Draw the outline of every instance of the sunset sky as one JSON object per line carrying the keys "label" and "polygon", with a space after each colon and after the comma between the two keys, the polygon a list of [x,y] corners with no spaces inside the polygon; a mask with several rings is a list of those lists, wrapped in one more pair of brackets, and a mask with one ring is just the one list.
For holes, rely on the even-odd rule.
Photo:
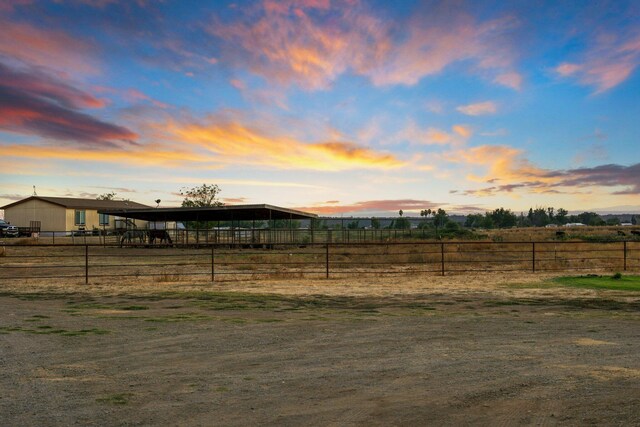
{"label": "sunset sky", "polygon": [[155,198],[165,207],[180,205],[179,188],[217,183],[224,203],[266,203],[328,215],[417,214],[421,209],[442,207],[452,213],[467,213],[505,207],[517,212],[538,206],[562,207],[570,211],[640,212],[640,1],[366,1],[294,0],[236,1],[0,0],[0,206],[31,195],[34,184],[41,196],[95,197],[114,190],[120,197],[155,206]]}

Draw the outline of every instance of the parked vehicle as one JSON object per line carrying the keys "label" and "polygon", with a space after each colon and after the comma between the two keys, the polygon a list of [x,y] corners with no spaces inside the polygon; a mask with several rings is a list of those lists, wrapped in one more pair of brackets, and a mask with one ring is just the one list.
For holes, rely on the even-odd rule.
{"label": "parked vehicle", "polygon": [[0,236],[13,237],[18,237],[19,233],[18,227],[11,225],[7,222],[1,219],[0,220]]}

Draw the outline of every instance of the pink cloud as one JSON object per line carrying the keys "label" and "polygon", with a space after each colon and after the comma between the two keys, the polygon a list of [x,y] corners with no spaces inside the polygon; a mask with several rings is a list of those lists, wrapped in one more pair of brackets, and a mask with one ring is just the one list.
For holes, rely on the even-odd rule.
{"label": "pink cloud", "polygon": [[611,34],[600,34],[589,48],[576,61],[560,63],[555,69],[556,73],[562,77],[571,77],[576,79],[580,84],[595,87],[595,93],[601,93],[621,84],[633,73],[640,64],[640,32],[634,31],[615,35]]}
{"label": "pink cloud", "polygon": [[504,73],[497,76],[494,81],[495,82],[504,86],[511,88],[515,90],[520,90],[522,85],[522,77],[519,73],[515,72],[507,72],[509,73]]}
{"label": "pink cloud", "polygon": [[31,64],[47,67],[54,65],[56,69],[62,69],[72,73],[95,73],[96,69],[90,58],[95,47],[84,41],[59,30],[49,30],[23,23],[19,23],[0,18],[0,54]]}
{"label": "pink cloud", "polygon": [[475,116],[492,114],[497,112],[497,106],[494,102],[490,101],[483,102],[465,105],[457,107],[456,110],[466,115]]}
{"label": "pink cloud", "polygon": [[511,70],[514,58],[508,35],[519,23],[508,17],[480,23],[462,10],[444,6],[421,11],[407,22],[394,23],[377,16],[367,3],[354,1],[350,4],[337,6],[327,1],[291,1],[281,2],[267,1],[256,7],[246,7],[243,18],[228,23],[215,20],[208,29],[209,33],[223,41],[223,56],[236,65],[249,67],[251,71],[283,85],[295,84],[310,90],[327,88],[338,76],[349,72],[367,77],[377,86],[401,84],[412,85],[427,76],[440,73],[448,66],[456,62],[471,61],[471,70],[498,75],[495,82],[517,89],[522,81],[519,75]]}

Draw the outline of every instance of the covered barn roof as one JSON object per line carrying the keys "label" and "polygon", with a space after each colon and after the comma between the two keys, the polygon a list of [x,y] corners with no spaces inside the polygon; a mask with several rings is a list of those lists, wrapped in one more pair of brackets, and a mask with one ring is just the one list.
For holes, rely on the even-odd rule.
{"label": "covered barn roof", "polygon": [[99,213],[134,219],[149,221],[221,221],[287,219],[304,219],[317,218],[316,214],[264,204],[256,205],[237,205],[210,207],[194,207],[131,209],[100,209]]}
{"label": "covered barn roof", "polygon": [[102,200],[78,198],[56,197],[36,196],[32,196],[25,199],[20,200],[1,207],[0,209],[6,209],[31,200],[39,200],[47,202],[67,208],[76,209],[119,209],[142,208],[148,208],[150,206],[131,201],[117,200]]}

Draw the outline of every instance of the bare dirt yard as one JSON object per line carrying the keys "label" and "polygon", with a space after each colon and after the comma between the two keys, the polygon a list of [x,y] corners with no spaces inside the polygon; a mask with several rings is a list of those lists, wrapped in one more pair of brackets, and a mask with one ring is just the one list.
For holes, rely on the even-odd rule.
{"label": "bare dirt yard", "polygon": [[0,421],[5,426],[60,425],[203,425],[640,425],[640,292],[568,288],[560,286],[545,276],[487,274],[474,276],[369,278],[334,280],[235,281],[211,284],[161,283],[146,284],[103,282],[89,285],[52,282],[29,285],[0,283]]}

